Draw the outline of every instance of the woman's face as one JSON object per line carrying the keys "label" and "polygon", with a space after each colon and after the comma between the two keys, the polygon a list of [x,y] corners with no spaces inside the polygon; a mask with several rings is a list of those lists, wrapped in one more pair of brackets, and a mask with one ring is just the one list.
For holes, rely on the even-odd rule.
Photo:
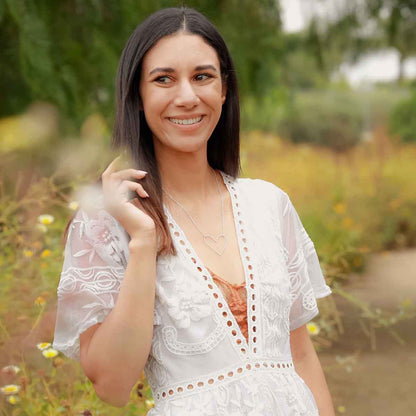
{"label": "woman's face", "polygon": [[221,79],[219,60],[216,51],[199,36],[182,33],[162,38],[143,58],[140,85],[140,92],[145,118],[153,134],[156,154],[161,151],[172,150],[180,152],[189,152],[206,151],[207,142],[219,120],[226,95],[226,88]]}

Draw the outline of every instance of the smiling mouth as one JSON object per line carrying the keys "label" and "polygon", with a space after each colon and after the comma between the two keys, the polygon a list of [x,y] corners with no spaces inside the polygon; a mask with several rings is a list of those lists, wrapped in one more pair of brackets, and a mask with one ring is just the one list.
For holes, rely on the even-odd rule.
{"label": "smiling mouth", "polygon": [[180,125],[191,125],[199,123],[202,120],[203,116],[201,116],[197,117],[188,119],[182,119],[168,118],[168,120],[175,124]]}

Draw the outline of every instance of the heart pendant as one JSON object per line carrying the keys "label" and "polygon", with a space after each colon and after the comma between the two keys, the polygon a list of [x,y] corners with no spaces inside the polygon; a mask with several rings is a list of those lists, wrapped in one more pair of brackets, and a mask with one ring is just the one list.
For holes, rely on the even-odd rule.
{"label": "heart pendant", "polygon": [[[222,255],[226,247],[227,241],[227,237],[223,234],[221,234],[216,238],[210,235],[206,234],[204,236],[203,234],[204,243],[213,250],[219,255]],[[221,243],[221,246],[217,250],[216,246]]]}

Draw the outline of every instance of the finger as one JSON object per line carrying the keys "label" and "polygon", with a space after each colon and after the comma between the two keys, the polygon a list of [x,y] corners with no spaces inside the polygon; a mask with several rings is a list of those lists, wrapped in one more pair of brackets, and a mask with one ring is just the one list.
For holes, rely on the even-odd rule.
{"label": "finger", "polygon": [[124,180],[121,184],[119,188],[120,192],[124,193],[128,190],[135,192],[141,197],[144,198],[148,198],[149,194],[146,192],[141,184],[135,182]]}
{"label": "finger", "polygon": [[142,170],[132,169],[125,169],[117,172],[111,173],[111,177],[115,179],[122,180],[128,178],[132,178],[130,177],[141,179],[147,175],[147,172]]}
{"label": "finger", "polygon": [[120,155],[115,158],[115,160],[114,158],[104,171],[102,175],[103,176],[108,176],[113,173],[119,170],[117,167],[121,161],[122,159],[122,155]]}

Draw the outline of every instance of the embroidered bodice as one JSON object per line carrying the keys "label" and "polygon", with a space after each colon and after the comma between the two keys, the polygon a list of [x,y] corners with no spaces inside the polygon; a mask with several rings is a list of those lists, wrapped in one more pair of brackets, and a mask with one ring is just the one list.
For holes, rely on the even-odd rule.
{"label": "embroidered bodice", "polygon": [[[149,412],[149,416],[201,416],[216,415],[287,416],[291,415],[316,416],[318,411],[313,395],[307,385],[295,371],[290,348],[290,332],[314,318],[319,312],[316,299],[330,294],[331,290],[326,284],[313,243],[306,232],[287,194],[274,184],[259,179],[235,178],[220,172],[231,197],[235,227],[245,274],[245,284],[238,288],[227,286],[227,282],[207,269],[168,210],[164,207],[169,228],[177,251],[177,255],[158,256],[156,268],[154,321],[152,347],[144,370],[155,398],[155,407]],[[79,360],[79,335],[90,326],[103,321],[115,304],[129,258],[129,235],[112,216],[100,207],[94,212],[81,206],[70,227],[65,250],[65,257],[58,289],[58,306],[54,347],[70,357]]]}

